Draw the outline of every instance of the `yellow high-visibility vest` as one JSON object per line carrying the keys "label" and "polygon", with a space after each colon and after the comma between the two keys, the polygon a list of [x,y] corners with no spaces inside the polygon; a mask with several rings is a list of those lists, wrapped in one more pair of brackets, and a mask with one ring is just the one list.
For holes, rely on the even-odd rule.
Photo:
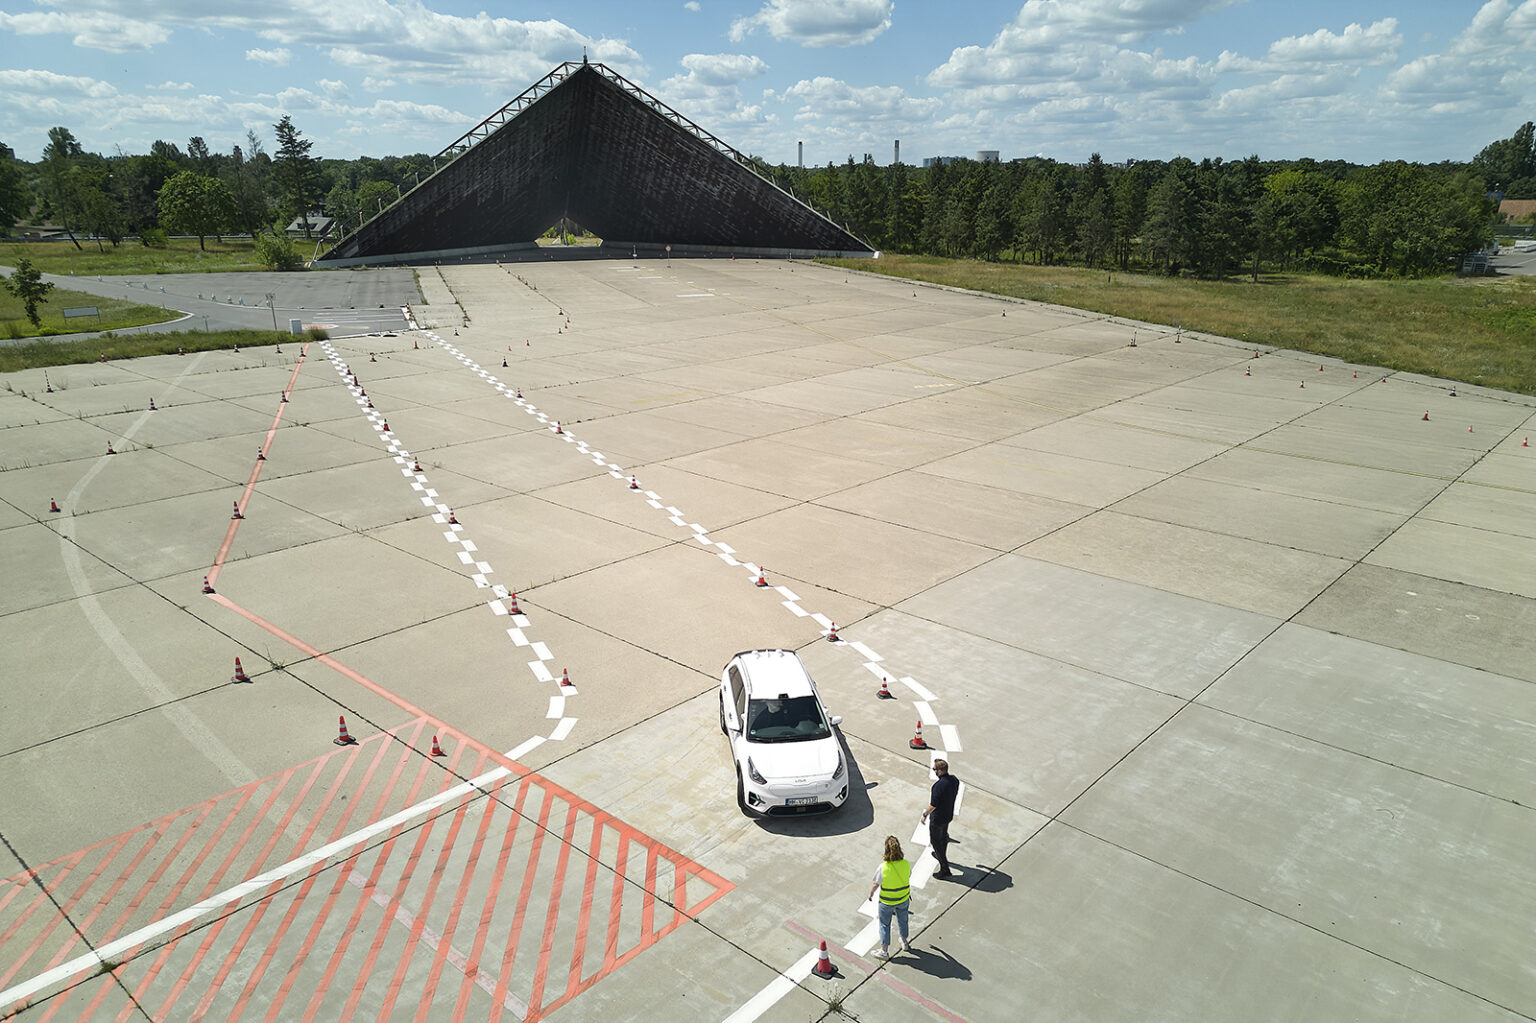
{"label": "yellow high-visibility vest", "polygon": [[880,902],[889,905],[899,905],[910,897],[910,877],[912,866],[910,862],[904,859],[896,861],[882,861],[880,892]]}

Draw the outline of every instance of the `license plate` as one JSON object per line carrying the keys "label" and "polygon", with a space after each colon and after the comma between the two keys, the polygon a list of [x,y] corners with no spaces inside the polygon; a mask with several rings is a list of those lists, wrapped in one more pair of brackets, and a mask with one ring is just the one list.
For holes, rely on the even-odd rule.
{"label": "license plate", "polygon": [[819,802],[819,797],[813,796],[807,796],[803,797],[791,797],[786,800],[786,805],[809,805]]}

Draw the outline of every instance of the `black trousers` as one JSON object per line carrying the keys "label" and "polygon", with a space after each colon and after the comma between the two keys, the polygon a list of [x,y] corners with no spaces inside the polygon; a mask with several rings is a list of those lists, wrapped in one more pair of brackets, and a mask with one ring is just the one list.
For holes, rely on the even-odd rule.
{"label": "black trousers", "polygon": [[950,868],[946,853],[950,838],[948,831],[950,819],[941,819],[931,816],[929,822],[929,829],[930,845],[937,861],[939,873],[948,873]]}

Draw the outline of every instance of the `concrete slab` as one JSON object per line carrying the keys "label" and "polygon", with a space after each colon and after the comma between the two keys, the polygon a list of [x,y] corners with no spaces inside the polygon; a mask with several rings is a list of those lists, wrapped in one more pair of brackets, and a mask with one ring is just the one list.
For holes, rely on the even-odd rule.
{"label": "concrete slab", "polygon": [[1192,697],[1216,678],[1275,628],[1275,619],[1012,554],[993,561],[902,603],[901,611],[1172,695]]}
{"label": "concrete slab", "polygon": [[1015,443],[1000,442],[979,447],[925,464],[923,470],[931,474],[1095,508],[1104,507],[1160,481],[1164,474],[1143,469],[1024,448]]}
{"label": "concrete slab", "polygon": [[1366,559],[1368,563],[1528,597],[1536,597],[1536,537],[1436,521],[1416,520],[1404,525]]}
{"label": "concrete slab", "polygon": [[96,594],[132,584],[133,580],[122,571],[81,550],[68,540],[58,535],[57,527],[38,523],[18,526],[6,531],[8,575],[21,583],[0,588],[0,616],[74,599],[83,594]]}
{"label": "concrete slab", "polygon": [[718,447],[711,450],[669,460],[665,466],[803,501],[814,500],[848,487],[869,481],[892,471],[890,467],[830,452],[814,453],[802,448],[789,448],[774,438],[761,438]]}
{"label": "concrete slab", "polygon": [[1451,663],[1475,667],[1536,682],[1536,607],[1523,597],[1363,563],[1351,569],[1294,618],[1297,623],[1366,640],[1385,646],[1426,654]]}
{"label": "concrete slab", "polygon": [[1024,550],[1032,557],[1282,619],[1292,616],[1351,566],[1347,560],[1106,511],[1079,520],[1029,544]]}
{"label": "concrete slab", "polygon": [[1274,912],[1458,989],[1475,991],[1494,1005],[1528,1016],[1536,1007],[1536,967],[1520,948],[1536,905],[1536,886],[1528,869],[1531,822],[1529,809],[1275,729],[1195,706],[1166,725],[1062,816],[1064,823]]}
{"label": "concrete slab", "polygon": [[1478,792],[1527,806],[1536,804],[1536,691],[1525,681],[1446,663],[1441,660],[1288,624],[1258,646],[1197,699],[1202,704]]}

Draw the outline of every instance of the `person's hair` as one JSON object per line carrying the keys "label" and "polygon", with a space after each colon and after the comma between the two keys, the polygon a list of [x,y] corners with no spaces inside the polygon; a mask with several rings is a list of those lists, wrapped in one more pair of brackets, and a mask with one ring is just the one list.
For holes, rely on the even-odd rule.
{"label": "person's hair", "polygon": [[936,774],[947,774],[948,770],[948,764],[946,760],[940,759],[936,759],[933,764],[934,769]]}
{"label": "person's hair", "polygon": [[895,862],[905,859],[899,840],[894,836],[888,836],[885,840],[883,859],[888,862]]}

